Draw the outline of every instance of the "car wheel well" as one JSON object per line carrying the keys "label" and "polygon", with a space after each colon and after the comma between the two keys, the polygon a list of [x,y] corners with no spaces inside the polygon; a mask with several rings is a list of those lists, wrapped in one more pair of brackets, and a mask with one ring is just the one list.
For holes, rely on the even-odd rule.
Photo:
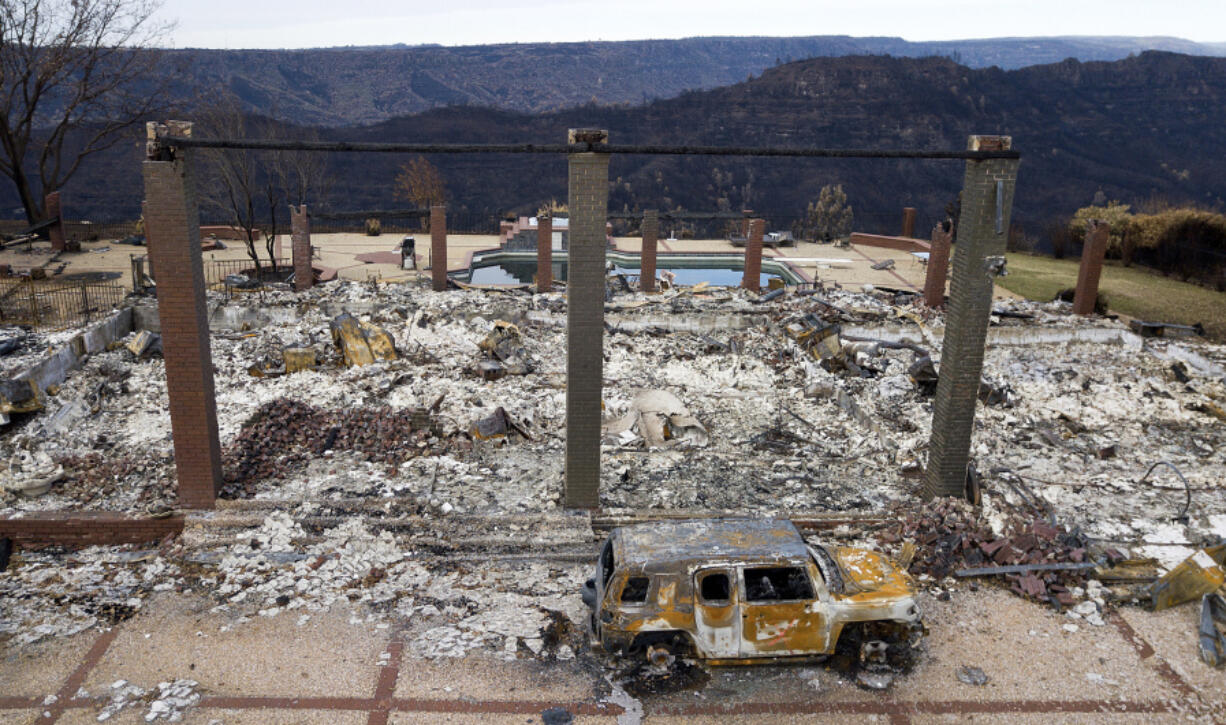
{"label": "car wheel well", "polygon": [[673,650],[675,654],[686,655],[693,653],[694,649],[693,640],[687,632],[676,630],[647,632],[636,635],[629,648],[629,652],[636,653],[645,652],[650,646],[666,646]]}
{"label": "car wheel well", "polygon": [[916,651],[923,629],[921,624],[917,632],[916,624],[906,621],[884,620],[874,620],[845,623],[839,633],[835,648],[836,654],[858,663],[864,652],[864,644],[872,642],[882,642],[886,646],[882,653],[890,666],[901,671],[909,670],[914,663]]}

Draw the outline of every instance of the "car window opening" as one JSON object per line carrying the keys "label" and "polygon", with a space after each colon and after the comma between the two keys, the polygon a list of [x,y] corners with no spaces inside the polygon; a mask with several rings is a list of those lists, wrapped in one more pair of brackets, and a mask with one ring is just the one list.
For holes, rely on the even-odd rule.
{"label": "car window opening", "polygon": [[813,598],[813,591],[811,583],[804,569],[800,567],[773,567],[765,568],[744,569],[744,574],[747,599],[752,602],[773,601],[806,600]]}
{"label": "car window opening", "polygon": [[615,567],[613,549],[611,542],[607,542],[601,555],[602,575],[602,582],[606,587],[612,575]]}
{"label": "car window opening", "polygon": [[642,603],[646,601],[648,592],[649,580],[647,577],[631,577],[627,581],[622,591],[620,599],[624,603]]}
{"label": "car window opening", "polygon": [[725,573],[711,573],[701,579],[700,590],[701,599],[705,602],[714,603],[727,603],[730,598],[730,583],[729,576]]}

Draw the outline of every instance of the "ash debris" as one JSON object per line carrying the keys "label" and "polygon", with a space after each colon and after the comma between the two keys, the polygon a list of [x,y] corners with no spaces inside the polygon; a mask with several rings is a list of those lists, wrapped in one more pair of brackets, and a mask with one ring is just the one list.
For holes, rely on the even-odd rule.
{"label": "ash debris", "polygon": [[[228,524],[224,511],[191,517],[188,536],[162,552],[110,546],[70,552],[21,551],[0,578],[0,636],[22,643],[73,633],[134,611],[153,590],[200,589],[237,625],[250,616],[306,616],[332,606],[354,606],[362,626],[408,626],[411,656],[436,657],[479,651],[502,657],[568,658],[582,650],[583,607],[578,594],[596,541],[590,527],[551,537],[530,521],[552,522],[562,502],[565,429],[565,298],[559,294],[432,292],[412,287],[341,282],[298,294],[276,291],[210,302],[219,427],[227,472],[226,509],[242,521]],[[643,391],[664,390],[706,433],[704,444],[652,446],[634,427],[604,439],[601,505],[610,516],[680,511],[802,517],[838,513],[880,522],[918,500],[931,430],[932,400],[909,371],[926,355],[939,373],[942,314],[881,293],[829,290],[765,301],[742,290],[680,288],[656,296],[620,292],[606,304],[605,420],[625,419]],[[1007,394],[979,406],[971,455],[984,475],[981,513],[919,511],[902,532],[856,524],[834,536],[893,552],[902,542],[960,526],[969,552],[1041,522],[1007,479],[1015,475],[1067,533],[1076,531],[1089,549],[1177,564],[1210,537],[1226,535],[1222,511],[1226,462],[1222,421],[1212,412],[1226,404],[1226,348],[1202,341],[1139,339],[1114,321],[1073,317],[1066,303],[1000,303],[985,359],[984,378]],[[42,497],[0,493],[2,515],[61,509],[101,509],[149,515],[177,504],[163,362],[116,347],[90,356],[49,398],[46,409],[0,437],[3,460],[41,452],[65,471]],[[397,356],[347,368],[330,334],[330,322],[344,311],[387,332]],[[806,318],[839,327],[836,366],[787,333],[789,324]],[[1065,588],[1076,606],[1089,597],[1089,579],[1044,575],[1042,599]],[[1171,475],[1140,476],[1157,459],[1172,461],[1189,481],[1192,502],[1182,522],[1183,485]],[[508,434],[484,440],[470,433],[479,421],[505,415]],[[287,349],[313,351],[315,363],[297,372],[281,372]],[[943,565],[925,572],[933,589],[957,586]],[[1027,552],[1069,558],[1074,548],[1058,536],[1059,552],[1038,545]],[[913,566],[929,567],[933,555],[924,549]]]}

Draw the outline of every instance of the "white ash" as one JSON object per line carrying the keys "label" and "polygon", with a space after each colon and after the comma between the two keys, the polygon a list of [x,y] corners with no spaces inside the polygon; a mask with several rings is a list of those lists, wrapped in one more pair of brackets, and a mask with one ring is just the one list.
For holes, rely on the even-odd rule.
{"label": "white ash", "polygon": [[194,690],[199,684],[192,680],[178,679],[158,683],[156,688],[145,689],[124,680],[115,681],[105,695],[111,699],[97,715],[97,721],[105,722],[126,708],[138,708],[147,705],[143,718],[147,723],[162,719],[172,723],[182,721],[185,712],[199,702],[201,695]]}

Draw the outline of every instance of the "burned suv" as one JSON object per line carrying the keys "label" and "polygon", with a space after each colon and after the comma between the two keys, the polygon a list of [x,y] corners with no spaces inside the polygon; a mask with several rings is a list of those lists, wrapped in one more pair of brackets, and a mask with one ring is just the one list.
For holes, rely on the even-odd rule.
{"label": "burned suv", "polygon": [[880,554],[858,548],[809,546],[790,521],[721,519],[647,523],[613,530],[602,547],[594,577],[586,582],[582,597],[592,610],[589,622],[594,646],[625,653],[643,653],[654,665],[669,662],[677,655],[691,655],[718,663],[750,662],[785,657],[808,657],[843,653],[862,664],[906,668],[923,632],[912,580]]}

